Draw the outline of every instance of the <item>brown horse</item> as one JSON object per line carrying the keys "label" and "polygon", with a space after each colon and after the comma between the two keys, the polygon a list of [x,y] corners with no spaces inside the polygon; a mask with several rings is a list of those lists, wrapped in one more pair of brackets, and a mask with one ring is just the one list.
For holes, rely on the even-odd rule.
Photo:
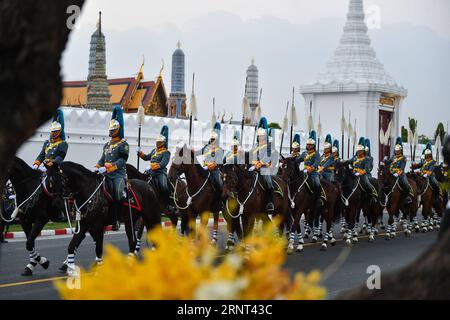
{"label": "brown horse", "polygon": [[[224,194],[227,198],[224,212],[235,218],[241,218],[243,229],[243,237],[248,236],[254,228],[256,220],[262,220],[264,225],[270,223],[270,219],[266,207],[267,202],[265,189],[259,178],[259,173],[255,171],[248,171],[248,165],[240,164],[227,164],[222,166],[224,186]],[[275,186],[279,187],[274,193],[273,201],[274,205],[274,216],[280,216],[280,229],[281,235],[284,224],[288,208],[288,196],[286,183],[278,177],[272,177]],[[245,158],[248,160],[248,151]]]}
{"label": "brown horse", "polygon": [[304,242],[302,233],[300,231],[300,218],[305,214],[305,219],[309,224],[314,226],[314,235],[312,239],[313,243],[317,241],[321,230],[319,222],[322,216],[327,226],[326,233],[321,246],[321,250],[326,250],[328,246],[328,242],[334,246],[336,242],[334,235],[334,223],[340,214],[339,209],[340,193],[339,188],[334,184],[321,179],[321,185],[326,197],[325,205],[319,205],[315,195],[310,190],[307,180],[307,175],[300,171],[299,166],[295,163],[295,159],[291,157],[285,158],[281,156],[279,174],[288,185],[288,197],[290,201],[290,210],[293,215],[293,222],[290,229],[290,234],[287,251],[288,254],[293,253],[295,244],[295,236],[297,232],[298,240],[296,251],[302,252]]}
{"label": "brown horse", "polygon": [[[186,228],[187,233],[191,232],[191,227],[195,227],[195,223],[196,217],[200,216],[202,225],[206,226],[208,223],[208,216],[203,213],[212,213],[214,218],[212,241],[213,244],[217,243],[218,237],[218,228],[219,212],[222,207],[221,195],[216,192],[209,178],[209,173],[204,170],[199,164],[193,150],[186,145],[182,147],[177,147],[171,167],[170,167],[168,176],[175,180],[174,185],[175,192],[174,197],[175,205],[177,209],[186,211],[188,224]],[[182,174],[184,174],[186,187],[181,186],[183,183]]]}
{"label": "brown horse", "polygon": [[399,218],[401,212],[406,220],[404,223],[404,228],[405,236],[409,237],[411,235],[414,222],[417,215],[418,207],[418,189],[415,181],[411,179],[408,179],[410,185],[413,191],[412,203],[407,203],[404,198],[403,193],[399,184],[399,178],[392,175],[389,170],[389,166],[380,164],[378,171],[378,179],[385,197],[385,203],[381,204],[387,209],[389,215],[388,224],[386,231],[385,239],[388,240],[396,237],[397,225],[397,221],[395,221],[394,217]]}

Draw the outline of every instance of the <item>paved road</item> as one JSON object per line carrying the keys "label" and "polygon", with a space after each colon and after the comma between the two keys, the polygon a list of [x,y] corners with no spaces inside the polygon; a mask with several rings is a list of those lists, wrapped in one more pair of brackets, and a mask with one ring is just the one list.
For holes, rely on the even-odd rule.
{"label": "paved road", "polygon": [[[382,274],[394,271],[412,262],[431,245],[437,239],[437,232],[422,234],[413,234],[413,238],[406,238],[399,231],[397,239],[389,241],[384,240],[381,236],[377,237],[374,243],[368,243],[366,237],[361,237],[360,241],[347,250],[342,241],[338,240],[337,245],[329,248],[327,252],[319,251],[319,244],[306,244],[304,253],[295,253],[288,257],[286,265],[291,272],[318,270],[329,272],[331,266],[336,268],[336,259],[349,252],[348,256],[338,268],[324,282],[329,294],[328,298],[332,299],[339,293],[365,283],[368,276],[366,270],[369,265],[378,265],[381,269]],[[37,239],[37,250],[43,255],[51,259],[51,267],[47,270],[38,267],[31,279],[19,276],[28,259],[24,241],[16,241],[0,246],[0,299],[58,299],[58,295],[52,285],[52,280],[56,277],[61,277],[57,269],[65,258],[67,246],[71,238],[59,237]],[[95,257],[93,242],[89,236],[83,243],[77,255],[77,263],[85,267],[89,266]],[[127,252],[126,234],[113,233],[106,235],[106,242],[111,243],[120,248],[123,252]]]}

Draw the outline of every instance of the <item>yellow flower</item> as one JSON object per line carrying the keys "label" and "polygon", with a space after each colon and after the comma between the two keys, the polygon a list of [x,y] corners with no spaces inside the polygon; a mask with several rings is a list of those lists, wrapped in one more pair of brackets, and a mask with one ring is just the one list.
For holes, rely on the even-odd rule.
{"label": "yellow flower", "polygon": [[67,299],[323,299],[326,295],[325,289],[319,286],[320,276],[319,272],[312,272],[306,276],[298,272],[292,281],[289,274],[283,267],[286,257],[284,250],[287,241],[276,236],[273,227],[263,229],[262,234],[254,234],[244,241],[246,249],[239,249],[232,253],[220,258],[218,249],[210,244],[207,228],[198,228],[196,237],[180,237],[175,230],[157,228],[150,233],[149,238],[156,246],[156,250],[144,249],[141,260],[135,259],[131,260],[111,245],[106,246],[104,265],[93,272],[81,270],[81,289],[69,289],[64,281],[59,281],[54,284],[62,298]]}

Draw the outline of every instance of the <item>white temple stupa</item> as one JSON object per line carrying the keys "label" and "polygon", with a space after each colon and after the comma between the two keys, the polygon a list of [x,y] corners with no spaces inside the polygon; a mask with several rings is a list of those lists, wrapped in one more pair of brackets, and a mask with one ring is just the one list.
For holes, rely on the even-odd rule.
{"label": "white temple stupa", "polygon": [[[356,120],[357,139],[362,136],[370,139],[372,146],[372,154],[375,166],[385,156],[389,156],[396,137],[400,134],[399,119],[402,103],[407,94],[407,90],[401,86],[385,71],[383,66],[377,58],[368,35],[368,28],[365,22],[363,0],[350,0],[348,13],[343,35],[333,57],[327,64],[324,71],[319,73],[315,81],[301,86],[300,91],[305,100],[306,112],[301,118],[306,119],[309,114],[310,104],[312,108],[312,112],[316,127],[319,114],[324,130],[323,135],[329,133],[333,135],[333,139],[338,139],[341,143],[341,127],[342,105],[345,109],[345,117],[348,123],[349,113],[351,111],[351,118],[350,122],[354,128]],[[345,159],[347,156],[347,132],[345,138]],[[383,136],[390,135],[391,139],[387,143]],[[391,122],[391,131],[387,133],[389,124]]]}

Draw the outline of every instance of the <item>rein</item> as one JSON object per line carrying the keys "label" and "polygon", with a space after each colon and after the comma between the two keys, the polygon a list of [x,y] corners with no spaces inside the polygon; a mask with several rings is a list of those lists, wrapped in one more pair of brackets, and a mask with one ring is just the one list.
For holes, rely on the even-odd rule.
{"label": "rein", "polygon": [[358,175],[356,186],[352,191],[348,197],[346,198],[342,193],[341,195],[341,199],[346,207],[350,206],[349,205],[349,201],[352,196],[353,196],[357,189],[361,186],[360,183],[360,178]]}
{"label": "rein", "polygon": [[399,182],[399,178],[398,176],[391,190],[388,194],[385,194],[386,200],[384,204],[380,202],[380,203],[384,208],[386,207],[389,200],[390,195],[394,192],[394,190],[398,184]]}
{"label": "rein", "polygon": [[239,197],[236,197],[236,201],[237,201],[240,207],[239,206],[239,211],[237,215],[235,216],[233,216],[229,209],[228,204],[228,198],[226,201],[226,208],[229,215],[234,219],[240,217],[243,213],[245,204],[246,204],[249,199],[252,195],[255,189],[256,189],[256,185],[258,181],[259,175],[259,174],[257,171],[255,178],[255,182],[254,180],[253,186],[251,190],[248,194],[244,201],[241,203],[238,198]]}
{"label": "rein", "polygon": [[[290,193],[289,182],[287,185],[288,193],[288,197],[290,201],[291,205],[291,208],[294,209],[295,207],[295,199],[297,195],[301,190],[307,181],[309,177],[307,173],[303,181],[296,192],[292,198],[291,195],[291,191]],[[301,179],[299,176],[293,183]]]}
{"label": "rein", "polygon": [[207,183],[210,177],[211,172],[208,172],[208,175],[203,184],[198,191],[193,194],[192,196],[189,194],[188,187],[185,189],[187,194],[188,198],[186,202],[186,206],[184,207],[180,207],[176,199],[176,193],[178,181],[179,180],[177,177],[175,184],[175,188],[174,192],[175,194],[174,199],[174,203],[177,208],[177,209],[184,210],[188,208],[191,204],[194,198],[203,190]]}
{"label": "rein", "polygon": [[[96,196],[99,191],[101,187],[105,182],[106,177],[104,175],[102,180],[97,186],[93,192],[88,198],[82,205],[78,207],[75,198],[74,201],[74,205],[76,212],[76,217],[75,219],[77,223],[77,230],[79,231],[74,231],[71,224],[68,210],[68,206],[67,202],[69,201],[69,197],[65,197],[64,200],[65,211],[69,226],[73,234],[77,234],[80,232],[81,210]],[[86,214],[93,208],[88,208],[85,213]]]}
{"label": "rein", "polygon": [[32,192],[30,196],[23,201],[23,202],[18,205],[17,204],[17,197],[14,198],[15,209],[14,210],[9,220],[4,217],[2,213],[2,210],[0,210],[0,215],[3,221],[9,223],[15,220],[20,208],[31,200],[37,193],[45,183],[47,177],[46,175],[42,178],[41,179],[41,183],[39,183],[38,187]]}

